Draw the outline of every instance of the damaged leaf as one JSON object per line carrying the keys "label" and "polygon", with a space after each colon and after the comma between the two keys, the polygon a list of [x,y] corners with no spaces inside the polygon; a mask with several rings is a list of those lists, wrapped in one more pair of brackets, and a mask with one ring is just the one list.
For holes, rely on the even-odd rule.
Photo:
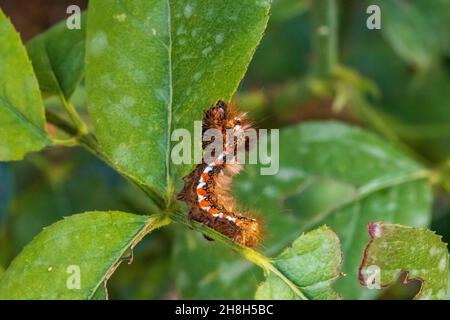
{"label": "damaged leaf", "polygon": [[402,272],[408,272],[404,282],[414,279],[420,280],[422,284],[419,292],[413,299],[446,299],[448,287],[448,257],[447,245],[442,241],[442,237],[429,230],[379,222],[369,223],[368,229],[371,239],[366,248],[359,272],[359,280],[362,285],[375,290],[389,285],[396,281]]}

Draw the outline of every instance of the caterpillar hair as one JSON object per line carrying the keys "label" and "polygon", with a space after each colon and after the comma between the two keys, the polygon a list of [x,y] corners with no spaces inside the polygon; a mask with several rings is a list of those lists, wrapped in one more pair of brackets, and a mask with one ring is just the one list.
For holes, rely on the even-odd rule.
{"label": "caterpillar hair", "polygon": [[[250,146],[245,134],[252,126],[245,113],[240,112],[237,107],[219,100],[216,104],[206,111],[203,118],[203,136],[208,129],[215,129],[223,136],[223,152],[219,154],[214,154],[214,160],[208,163],[203,156],[203,162],[196,167],[188,176],[184,177],[185,186],[178,196],[178,199],[186,202],[189,208],[189,218],[202,223],[226,236],[236,242],[249,247],[254,247],[260,242],[260,221],[237,211],[234,198],[231,193],[232,178],[242,170],[242,165],[236,161],[236,154],[238,149],[244,147],[247,152]],[[230,130],[233,134],[233,140],[227,135]],[[203,150],[210,143],[203,143]]]}

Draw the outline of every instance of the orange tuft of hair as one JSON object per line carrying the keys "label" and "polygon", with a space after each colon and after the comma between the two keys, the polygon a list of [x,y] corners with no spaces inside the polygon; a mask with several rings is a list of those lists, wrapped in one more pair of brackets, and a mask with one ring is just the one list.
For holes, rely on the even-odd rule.
{"label": "orange tuft of hair", "polygon": [[[189,218],[202,223],[236,242],[249,247],[255,247],[260,243],[261,235],[261,221],[235,211],[235,201],[231,192],[232,178],[242,170],[242,164],[228,163],[224,160],[218,158],[212,163],[208,164],[204,162],[198,165],[184,180],[185,184],[183,189],[178,195],[178,199],[186,202],[189,208]],[[235,105],[227,105],[224,101],[219,101],[206,111],[203,118],[203,134],[209,129],[215,129],[221,132],[226,142],[226,129],[231,129],[242,132],[252,127],[245,113],[240,112]],[[233,142],[234,148],[224,148],[224,150],[232,149],[233,155],[239,143],[245,143],[245,150],[249,149],[248,142],[244,141]],[[203,143],[203,148],[207,146]]]}

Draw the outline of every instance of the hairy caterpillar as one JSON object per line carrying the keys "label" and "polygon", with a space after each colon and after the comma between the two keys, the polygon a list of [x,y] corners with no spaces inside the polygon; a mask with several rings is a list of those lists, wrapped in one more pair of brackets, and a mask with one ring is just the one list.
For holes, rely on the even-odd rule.
{"label": "hairy caterpillar", "polygon": [[[203,136],[208,129],[216,129],[223,137],[223,152],[214,156],[214,160],[207,164],[203,157],[203,162],[196,167],[194,171],[184,178],[185,186],[178,196],[178,199],[186,202],[190,209],[189,218],[202,223],[221,233],[236,242],[246,246],[253,247],[257,245],[260,239],[260,222],[256,219],[244,216],[235,210],[235,202],[230,192],[232,177],[240,172],[243,165],[235,161],[236,152],[240,146],[248,150],[249,144],[245,137],[245,132],[251,128],[251,124],[244,113],[239,112],[235,106],[227,104],[219,100],[216,104],[206,111],[203,118]],[[233,134],[231,139],[229,136],[230,130]],[[203,149],[209,144],[204,142]]]}

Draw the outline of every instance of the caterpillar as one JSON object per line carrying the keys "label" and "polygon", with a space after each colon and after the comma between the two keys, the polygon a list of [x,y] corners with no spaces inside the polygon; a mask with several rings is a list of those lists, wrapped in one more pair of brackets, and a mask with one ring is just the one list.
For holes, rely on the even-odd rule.
{"label": "caterpillar", "polygon": [[[183,178],[184,182],[184,188],[178,195],[178,199],[186,202],[189,208],[189,218],[204,224],[226,236],[236,242],[249,247],[256,247],[260,240],[260,220],[245,216],[236,210],[235,202],[230,190],[233,176],[237,175],[242,169],[242,164],[235,162],[237,149],[243,146],[247,152],[250,146],[245,134],[252,126],[245,113],[241,113],[234,104],[228,105],[220,100],[204,113],[202,128],[202,137],[210,129],[216,129],[223,136],[223,152],[214,156],[214,160],[207,163],[204,156],[202,162],[190,174]],[[203,142],[203,150],[211,142]],[[230,130],[233,134],[229,137]]]}

